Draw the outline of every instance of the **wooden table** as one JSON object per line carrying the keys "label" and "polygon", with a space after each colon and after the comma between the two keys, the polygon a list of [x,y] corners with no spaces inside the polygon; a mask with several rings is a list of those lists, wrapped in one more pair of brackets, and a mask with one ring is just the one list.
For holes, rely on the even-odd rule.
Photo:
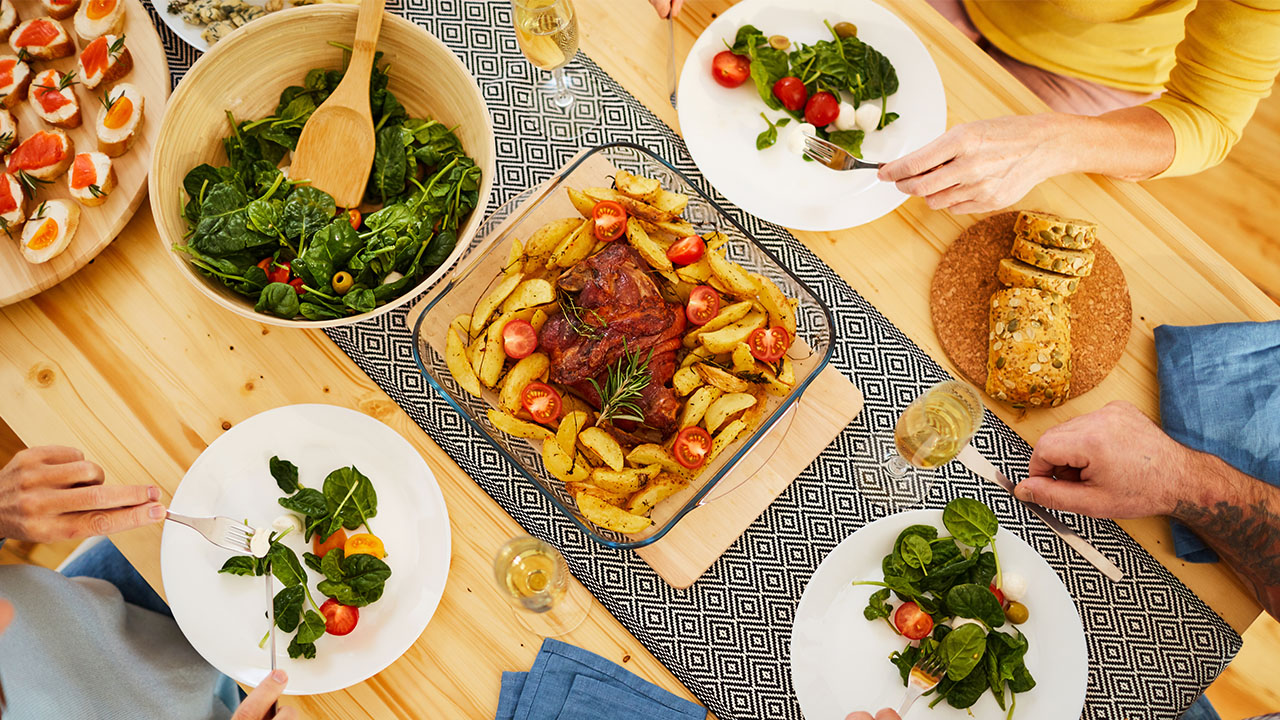
{"label": "wooden table", "polygon": [[[450,511],[454,551],[450,578],[440,609],[417,643],[400,661],[367,682],[342,692],[294,701],[313,717],[493,717],[501,671],[529,668],[540,640],[521,628],[492,584],[490,561],[499,544],[521,530],[390,399],[320,332],[285,330],[247,321],[215,307],[172,269],[145,208],[96,262],[56,288],[0,312],[0,416],[27,445],[60,443],[78,446],[105,467],[110,482],[155,483],[170,497],[187,468],[207,445],[233,424],[263,410],[290,403],[323,402],[356,408],[389,424],[418,448],[437,474]],[[1125,358],[1099,389],[1062,407],[1021,417],[1001,406],[994,410],[1031,442],[1049,426],[1115,399],[1127,399],[1154,416],[1157,410],[1153,326],[1163,323],[1186,324],[1279,318],[1280,309],[1138,186],[1078,175],[1042,184],[1025,203],[1098,220],[1113,239],[1110,245],[1131,282],[1135,324]],[[929,321],[927,293],[931,271],[943,247],[972,219],[934,212],[915,199],[895,213],[868,226],[840,233],[800,233],[799,237],[935,358],[943,358]],[[675,126],[665,87],[666,29],[642,0],[579,3],[584,50],[663,119]],[[999,114],[1043,110],[1041,103],[920,1],[894,1],[894,9],[924,38],[942,72],[952,124]],[[1165,522],[1154,518],[1122,525],[1238,630],[1246,628],[1260,610],[1225,567],[1185,565],[1171,556]],[[689,692],[597,603],[587,622],[566,639],[623,664],[642,676],[689,698]],[[160,590],[159,525],[114,536],[116,544],[155,587]],[[728,0],[692,0],[676,25],[680,57]]]}

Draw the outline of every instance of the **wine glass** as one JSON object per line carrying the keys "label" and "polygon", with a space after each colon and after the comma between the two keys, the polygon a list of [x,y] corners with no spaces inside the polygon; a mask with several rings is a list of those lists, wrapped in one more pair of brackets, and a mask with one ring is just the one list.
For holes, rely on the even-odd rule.
{"label": "wine glass", "polygon": [[551,82],[538,84],[531,95],[531,112],[539,118],[547,135],[556,140],[573,140],[598,124],[598,112],[588,99],[575,95],[573,84],[581,90],[586,84],[579,78],[570,78],[564,68],[578,52],[579,36],[577,16],[571,0],[511,0],[514,26],[518,43],[524,55],[534,67],[552,73]]}
{"label": "wine glass", "polygon": [[944,381],[933,386],[911,402],[898,419],[894,434],[894,449],[881,465],[889,477],[887,492],[890,498],[904,504],[922,505],[932,480],[932,474],[916,473],[915,469],[930,469],[942,466],[954,459],[964,448],[982,424],[983,405],[978,392],[966,383],[955,381]]}
{"label": "wine glass", "polygon": [[513,538],[505,543],[496,555],[494,563],[495,580],[515,609],[518,618],[526,628],[543,637],[552,637],[566,634],[579,626],[590,612],[591,598],[585,589],[572,582],[566,562],[558,550],[550,544],[531,536],[524,535]]}

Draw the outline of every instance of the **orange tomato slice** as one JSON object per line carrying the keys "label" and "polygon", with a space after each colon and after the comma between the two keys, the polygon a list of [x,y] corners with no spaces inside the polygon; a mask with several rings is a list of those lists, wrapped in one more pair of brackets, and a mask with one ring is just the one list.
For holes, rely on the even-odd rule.
{"label": "orange tomato slice", "polygon": [[71,187],[75,189],[82,189],[97,182],[96,169],[90,155],[86,153],[75,156],[71,180]]}
{"label": "orange tomato slice", "polygon": [[313,538],[313,550],[314,554],[322,558],[331,550],[341,548],[345,545],[347,538],[345,530],[340,528],[326,539],[322,539],[318,532]]}
{"label": "orange tomato slice", "polygon": [[133,113],[133,102],[127,97],[122,96],[113,103],[103,122],[105,127],[112,129],[117,129],[126,125]]}
{"label": "orange tomato slice", "polygon": [[114,10],[118,0],[90,0],[86,12],[88,17],[95,20],[106,16]]}
{"label": "orange tomato slice", "polygon": [[370,533],[362,533],[348,537],[344,547],[345,556],[350,557],[357,554],[370,554],[380,559],[386,556],[384,545],[378,537]]}
{"label": "orange tomato slice", "polygon": [[32,238],[27,244],[28,248],[34,250],[40,250],[52,245],[57,238],[59,227],[57,222],[53,218],[48,218],[43,221]]}

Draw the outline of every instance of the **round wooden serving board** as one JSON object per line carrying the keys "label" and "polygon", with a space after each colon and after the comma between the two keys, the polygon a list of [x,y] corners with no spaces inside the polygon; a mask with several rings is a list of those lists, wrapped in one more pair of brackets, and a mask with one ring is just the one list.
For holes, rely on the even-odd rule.
{"label": "round wooden serving board", "polygon": [[[987,372],[990,297],[1003,286],[995,277],[1001,259],[1008,257],[1014,237],[1013,229],[1017,210],[989,216],[967,228],[945,252],[933,276],[930,291],[930,307],[934,328],[947,355],[965,377],[979,388],[985,388]],[[1069,298],[1073,364],[1070,397],[1079,396],[1097,386],[1119,361],[1130,334],[1132,310],[1127,284],[1122,271],[1114,258],[1099,241],[1094,247],[1096,258],[1092,274],[1082,279],[1076,293]]]}
{"label": "round wooden serving board", "polygon": [[[145,98],[144,118],[139,134],[129,152],[112,160],[118,184],[105,203],[96,207],[82,207],[78,231],[66,251],[46,263],[32,264],[23,259],[18,241],[0,234],[0,306],[12,304],[52,287],[92,261],[120,232],[146,196],[147,178],[153,147],[158,136],[170,86],[169,68],[161,41],[140,0],[123,0],[126,9],[125,42],[133,58],[133,69],[120,81],[136,85]],[[96,120],[104,110],[100,97],[107,87],[101,84],[92,92],[78,84],[74,86],[84,120],[80,126],[66,131],[78,152],[97,151]],[[72,17],[60,21],[77,48],[75,55],[53,61],[31,61],[32,75],[53,67],[66,74],[76,69],[80,49],[87,44],[75,34]],[[38,130],[52,127],[36,116],[27,98],[10,109],[17,122],[18,143]],[[42,200],[70,197],[65,173],[53,182],[38,189],[35,200],[28,199],[27,210],[29,215]],[[12,0],[22,21],[47,14],[38,0]],[[13,55],[7,40],[0,49],[0,54]]]}

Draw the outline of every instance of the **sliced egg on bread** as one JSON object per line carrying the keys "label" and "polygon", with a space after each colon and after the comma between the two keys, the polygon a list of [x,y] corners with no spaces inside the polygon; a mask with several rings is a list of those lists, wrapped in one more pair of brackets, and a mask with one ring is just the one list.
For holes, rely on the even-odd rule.
{"label": "sliced egg on bread", "polygon": [[110,156],[117,157],[125,153],[133,143],[144,119],[144,97],[135,85],[121,82],[103,93],[103,110],[99,113],[96,125],[98,140],[98,149]]}
{"label": "sliced egg on bread", "polygon": [[74,154],[74,144],[70,137],[61,129],[52,130],[41,130],[24,139],[6,158],[6,165],[10,173],[24,172],[39,180],[52,180],[67,170]]}
{"label": "sliced egg on bread", "polygon": [[29,65],[14,56],[1,56],[0,61],[0,106],[7,108],[11,107],[26,98],[32,75]]}
{"label": "sliced egg on bread", "polygon": [[29,100],[32,108],[41,119],[57,127],[70,128],[78,127],[82,121],[79,103],[74,91],[74,75],[66,75],[55,69],[48,69],[36,74],[29,91]]}
{"label": "sliced egg on bread", "polygon": [[68,172],[68,186],[72,197],[85,206],[96,206],[105,203],[108,195],[116,186],[116,179],[111,158],[102,152],[84,152],[76,155]]}
{"label": "sliced egg on bread", "polygon": [[94,89],[101,85],[110,84],[124,77],[132,68],[133,62],[131,54],[125,44],[125,36],[105,35],[92,41],[82,50],[78,60],[77,77],[86,89]]}
{"label": "sliced egg on bread", "polygon": [[69,56],[74,53],[74,45],[69,35],[60,23],[48,17],[38,17],[23,22],[12,32],[9,38],[10,45],[14,52],[19,54],[24,51],[33,58],[40,60],[51,60]]}
{"label": "sliced egg on bread", "polygon": [[34,264],[43,263],[48,261],[65,251],[71,242],[78,227],[80,207],[66,200],[55,199],[42,202],[23,227],[21,238],[21,250],[25,259]]}
{"label": "sliced egg on bread", "polygon": [[74,27],[77,35],[83,40],[87,42],[105,35],[119,35],[123,29],[125,18],[125,8],[123,0],[84,0],[74,17]]}
{"label": "sliced egg on bread", "polygon": [[0,217],[0,229],[12,236],[25,221],[25,191],[22,185],[15,176],[9,173],[0,173]]}
{"label": "sliced egg on bread", "polygon": [[0,40],[6,40],[20,21],[16,9],[11,0],[0,0]]}

